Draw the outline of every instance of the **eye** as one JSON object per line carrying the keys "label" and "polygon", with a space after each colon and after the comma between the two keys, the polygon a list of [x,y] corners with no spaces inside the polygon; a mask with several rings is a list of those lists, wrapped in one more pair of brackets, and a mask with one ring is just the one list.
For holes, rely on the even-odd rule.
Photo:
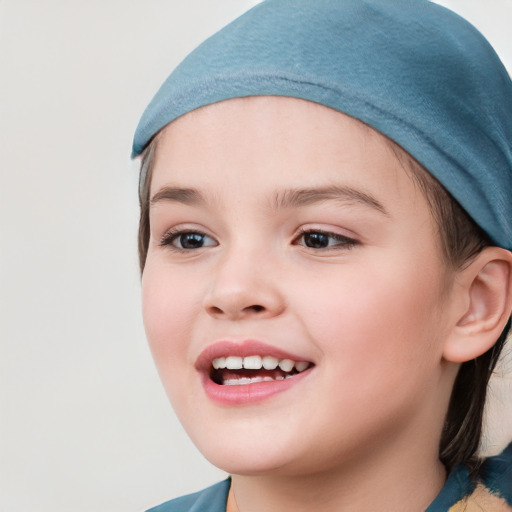
{"label": "eye", "polygon": [[216,246],[217,242],[211,237],[199,231],[177,231],[171,230],[164,234],[160,243],[161,246],[171,246],[178,250],[192,250],[207,247]]}
{"label": "eye", "polygon": [[353,239],[337,233],[318,230],[302,230],[301,234],[296,238],[295,243],[309,248],[316,249],[345,248],[351,248],[358,244],[359,242]]}

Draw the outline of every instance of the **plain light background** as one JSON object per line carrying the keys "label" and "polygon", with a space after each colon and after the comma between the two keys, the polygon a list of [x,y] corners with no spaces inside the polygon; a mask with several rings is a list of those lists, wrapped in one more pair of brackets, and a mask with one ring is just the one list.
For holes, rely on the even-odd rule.
{"label": "plain light background", "polygon": [[[254,0],[37,0],[0,0],[0,512],[121,512],[140,511],[174,496],[199,489],[226,476],[208,464],[190,443],[167,402],[145,342],[140,312],[139,281],[136,254],[138,164],[129,161],[132,134],[141,112],[172,68],[198,43],[258,1]],[[512,0],[444,0],[440,2],[463,14],[487,35],[511,71],[512,67]],[[512,415],[505,416],[512,408],[512,386],[503,379],[495,384],[492,422],[503,421],[500,435],[488,439],[492,450],[512,436]]]}

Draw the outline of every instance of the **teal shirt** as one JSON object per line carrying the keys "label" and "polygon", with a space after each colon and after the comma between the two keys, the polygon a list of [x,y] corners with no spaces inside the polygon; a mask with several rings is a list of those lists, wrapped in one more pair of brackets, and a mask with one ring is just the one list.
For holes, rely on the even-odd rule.
{"label": "teal shirt", "polygon": [[[472,510],[471,506],[481,509],[479,503],[486,503],[485,512],[506,511],[508,506],[510,511],[512,512],[512,442],[500,455],[489,458],[483,464],[479,473],[479,487],[471,480],[465,467],[459,466],[452,471],[440,493],[426,510],[426,512],[447,512],[451,509],[455,512],[459,510]],[[227,499],[231,482],[229,478],[225,480],[199,492],[174,499],[151,509],[146,512],[225,512]]]}

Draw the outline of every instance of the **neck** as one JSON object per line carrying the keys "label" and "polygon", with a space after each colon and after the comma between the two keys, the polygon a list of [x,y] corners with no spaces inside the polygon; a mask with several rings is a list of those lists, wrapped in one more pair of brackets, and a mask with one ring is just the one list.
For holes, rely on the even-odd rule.
{"label": "neck", "polygon": [[444,484],[446,476],[444,467],[437,458],[437,454],[419,454],[417,450],[405,451],[390,446],[381,453],[372,453],[370,458],[358,458],[357,462],[307,475],[286,475],[274,474],[259,476],[233,475],[230,495],[227,512],[280,512],[284,510],[293,510],[297,512],[308,512],[317,509],[327,512],[338,512],[343,509],[358,512],[377,510],[400,512],[424,511],[439,492]]}

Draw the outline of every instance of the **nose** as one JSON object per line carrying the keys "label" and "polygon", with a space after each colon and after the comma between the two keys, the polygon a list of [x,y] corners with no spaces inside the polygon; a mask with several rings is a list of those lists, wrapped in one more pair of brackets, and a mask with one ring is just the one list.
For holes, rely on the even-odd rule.
{"label": "nose", "polygon": [[204,307],[208,314],[216,319],[240,320],[252,318],[271,318],[282,314],[285,308],[285,302],[278,277],[279,271],[267,255],[246,251],[233,251],[218,262],[208,291],[204,299]]}

